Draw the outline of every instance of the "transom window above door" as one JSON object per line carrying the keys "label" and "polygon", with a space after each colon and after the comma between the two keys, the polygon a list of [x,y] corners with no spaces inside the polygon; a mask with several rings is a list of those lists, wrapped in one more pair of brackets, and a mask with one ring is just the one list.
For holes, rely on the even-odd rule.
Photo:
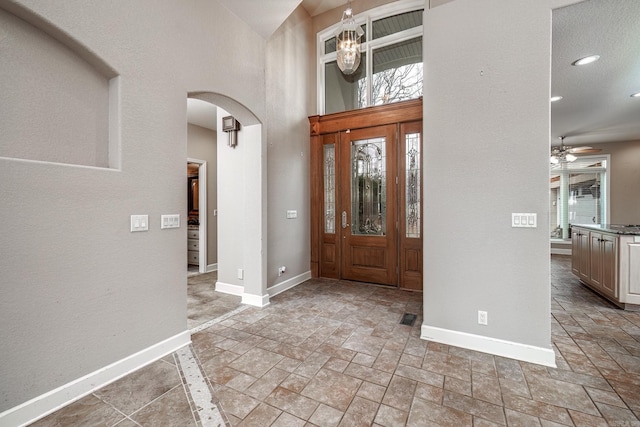
{"label": "transom window above door", "polygon": [[318,87],[319,114],[326,114],[420,98],[423,93],[423,66],[422,45],[424,0],[415,0],[404,2],[398,2],[372,9],[355,16],[356,23],[364,30],[361,47],[362,56],[360,66],[353,74],[345,75],[338,68],[336,50],[336,35],[339,23],[318,33]]}

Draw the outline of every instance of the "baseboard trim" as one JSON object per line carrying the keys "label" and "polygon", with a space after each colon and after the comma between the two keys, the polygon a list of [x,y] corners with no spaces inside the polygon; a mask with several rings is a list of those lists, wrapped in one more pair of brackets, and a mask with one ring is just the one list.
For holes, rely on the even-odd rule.
{"label": "baseboard trim", "polygon": [[30,424],[95,391],[127,375],[132,372],[157,360],[175,351],[191,342],[190,331],[185,331],[102,368],[21,404],[4,412],[0,413],[0,426],[24,426]]}
{"label": "baseboard trim", "polygon": [[571,255],[572,253],[572,249],[552,248],[551,247],[550,253],[553,255]]}
{"label": "baseboard trim", "polygon": [[294,277],[268,288],[267,291],[270,297],[272,297],[292,288],[302,283],[307,280],[311,279],[311,270]]}
{"label": "baseboard trim", "polygon": [[220,281],[216,281],[215,287],[215,291],[228,294],[239,296],[244,296],[244,286],[229,284]]}
{"label": "baseboard trim", "polygon": [[556,367],[554,351],[550,348],[544,348],[477,335],[435,327],[423,324],[421,328],[421,338],[427,340],[477,351],[528,362],[551,367]]}
{"label": "baseboard trim", "polygon": [[212,264],[208,264],[207,267],[206,271],[209,272],[217,271],[218,269],[218,264],[216,263]]}
{"label": "baseboard trim", "polygon": [[242,303],[262,308],[270,304],[269,297],[270,299],[269,293],[261,296],[252,294],[244,293],[242,295]]}

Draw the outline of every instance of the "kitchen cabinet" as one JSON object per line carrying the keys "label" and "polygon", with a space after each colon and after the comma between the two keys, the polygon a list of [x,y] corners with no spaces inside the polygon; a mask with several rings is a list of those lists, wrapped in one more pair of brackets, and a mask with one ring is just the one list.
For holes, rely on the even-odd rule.
{"label": "kitchen cabinet", "polygon": [[572,228],[572,272],[582,280],[588,281],[590,277],[590,252],[589,248],[590,238],[589,232],[581,229],[576,229]]}
{"label": "kitchen cabinet", "polygon": [[605,225],[583,226],[572,226],[572,272],[580,279],[582,283],[622,308],[640,310],[640,227],[612,225]]}
{"label": "kitchen cabinet", "polygon": [[618,295],[618,290],[616,285],[617,255],[617,237],[606,233],[590,232],[590,250],[589,254],[590,258],[590,275],[591,283],[599,292],[607,294],[608,296],[616,298]]}

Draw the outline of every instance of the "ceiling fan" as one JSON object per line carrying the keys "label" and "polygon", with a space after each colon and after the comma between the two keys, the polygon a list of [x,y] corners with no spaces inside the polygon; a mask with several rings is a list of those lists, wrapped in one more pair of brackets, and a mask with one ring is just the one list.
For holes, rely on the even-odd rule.
{"label": "ceiling fan", "polygon": [[564,140],[565,136],[558,137],[561,141],[561,145],[558,147],[552,147],[551,152],[550,159],[550,163],[555,164],[566,162],[574,162],[577,158],[574,154],[588,154],[597,153],[601,151],[601,149],[598,149],[587,146],[573,147],[564,145]]}

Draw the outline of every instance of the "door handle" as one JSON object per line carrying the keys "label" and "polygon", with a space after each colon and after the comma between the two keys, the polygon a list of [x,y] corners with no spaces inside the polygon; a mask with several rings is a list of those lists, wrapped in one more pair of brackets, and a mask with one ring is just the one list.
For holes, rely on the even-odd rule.
{"label": "door handle", "polygon": [[342,220],[342,227],[343,229],[348,227],[349,225],[347,222],[347,212],[345,211],[343,211],[341,216]]}

